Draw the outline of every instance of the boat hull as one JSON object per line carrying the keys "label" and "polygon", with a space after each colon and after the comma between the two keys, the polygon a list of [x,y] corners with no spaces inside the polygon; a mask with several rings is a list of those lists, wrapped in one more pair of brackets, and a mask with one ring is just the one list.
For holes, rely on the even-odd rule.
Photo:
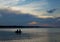
{"label": "boat hull", "polygon": [[23,32],[21,31],[15,31],[16,34],[21,34]]}

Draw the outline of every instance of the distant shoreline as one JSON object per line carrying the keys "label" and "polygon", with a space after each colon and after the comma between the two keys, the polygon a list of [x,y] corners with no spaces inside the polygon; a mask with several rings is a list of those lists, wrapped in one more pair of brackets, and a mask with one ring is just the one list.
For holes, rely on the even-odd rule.
{"label": "distant shoreline", "polygon": [[60,28],[60,26],[58,27],[46,26],[0,26],[0,28]]}

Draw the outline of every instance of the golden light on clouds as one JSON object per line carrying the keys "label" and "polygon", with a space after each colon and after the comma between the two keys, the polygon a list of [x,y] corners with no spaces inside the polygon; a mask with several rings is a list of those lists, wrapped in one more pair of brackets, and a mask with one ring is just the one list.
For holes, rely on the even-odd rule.
{"label": "golden light on clouds", "polygon": [[53,18],[53,16],[37,16],[40,18]]}
{"label": "golden light on clouds", "polygon": [[[44,11],[36,12],[38,11],[33,11],[33,9],[26,7],[7,7],[7,6],[3,9],[10,11],[10,12],[14,12],[18,14],[22,14],[21,13],[25,14],[29,13],[28,14],[36,16],[38,18],[53,18],[53,16],[45,16],[43,15],[48,13]],[[1,9],[2,9],[2,8],[1,7]]]}
{"label": "golden light on clouds", "polygon": [[29,24],[30,25],[34,25],[39,23],[34,21],[27,24]]}

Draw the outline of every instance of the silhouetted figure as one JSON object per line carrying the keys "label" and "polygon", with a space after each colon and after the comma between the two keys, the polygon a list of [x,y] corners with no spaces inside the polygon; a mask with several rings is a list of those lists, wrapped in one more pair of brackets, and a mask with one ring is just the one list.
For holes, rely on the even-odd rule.
{"label": "silhouetted figure", "polygon": [[22,34],[20,33],[22,32],[20,28],[19,30],[17,29],[18,30],[14,32],[17,34]]}

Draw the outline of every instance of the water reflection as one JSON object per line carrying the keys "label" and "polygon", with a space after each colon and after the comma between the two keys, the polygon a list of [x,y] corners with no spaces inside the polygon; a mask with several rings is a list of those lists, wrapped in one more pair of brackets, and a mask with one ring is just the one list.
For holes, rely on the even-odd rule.
{"label": "water reflection", "polygon": [[0,31],[0,40],[13,40],[18,39],[16,40],[21,39],[29,39],[30,38],[30,34],[26,33],[22,33],[21,36],[19,33],[18,36],[15,32],[11,32],[7,31],[9,32],[5,31]]}
{"label": "water reflection", "polygon": [[49,36],[48,42],[60,42],[60,29],[58,28],[54,28],[56,29],[48,29],[48,38]]}
{"label": "water reflection", "polygon": [[10,29],[10,32],[8,29],[7,31],[5,30],[6,31],[2,30],[2,32],[0,28],[0,41],[2,41],[6,42],[4,41],[9,42],[60,42],[60,29],[50,29],[46,28],[40,29],[42,28],[38,29],[22,29],[22,34],[18,34],[18,36],[15,32],[16,29]]}

